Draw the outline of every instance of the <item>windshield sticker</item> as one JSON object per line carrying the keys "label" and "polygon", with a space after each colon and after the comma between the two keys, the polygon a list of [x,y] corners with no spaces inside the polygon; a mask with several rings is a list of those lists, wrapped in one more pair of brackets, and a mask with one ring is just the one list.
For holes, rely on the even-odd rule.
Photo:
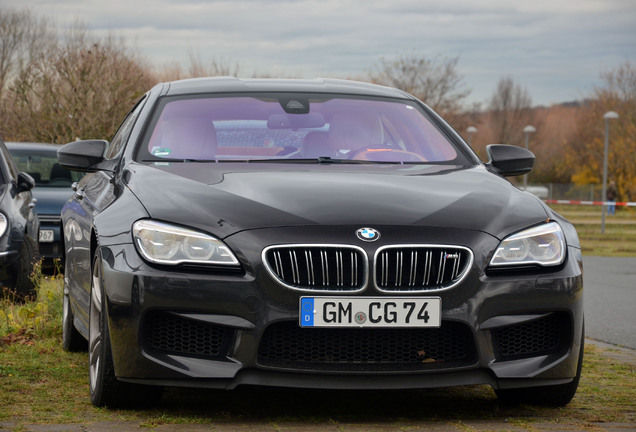
{"label": "windshield sticker", "polygon": [[171,149],[167,148],[155,147],[153,147],[151,152],[153,156],[161,157],[165,157],[170,156],[171,152]]}

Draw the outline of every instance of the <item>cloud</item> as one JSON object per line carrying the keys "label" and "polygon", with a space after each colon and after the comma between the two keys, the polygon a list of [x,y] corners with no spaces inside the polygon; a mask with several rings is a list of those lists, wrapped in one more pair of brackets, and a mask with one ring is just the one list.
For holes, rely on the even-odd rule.
{"label": "cloud", "polygon": [[602,70],[625,61],[636,61],[636,3],[632,0],[535,0],[531,1],[501,0],[460,0],[441,2],[437,0],[281,0],[109,0],[21,0],[21,5],[43,14],[52,16],[60,26],[70,25],[77,17],[96,32],[113,32],[124,37],[158,66],[173,61],[187,63],[193,51],[202,59],[223,59],[241,64],[245,73],[278,71],[295,76],[355,76],[366,72],[383,57],[387,59],[404,52],[417,52],[427,56],[461,57],[457,69],[463,74],[475,100],[483,101],[491,94],[500,76],[511,75],[518,82],[527,86],[535,102],[545,104],[576,98],[593,84]]}

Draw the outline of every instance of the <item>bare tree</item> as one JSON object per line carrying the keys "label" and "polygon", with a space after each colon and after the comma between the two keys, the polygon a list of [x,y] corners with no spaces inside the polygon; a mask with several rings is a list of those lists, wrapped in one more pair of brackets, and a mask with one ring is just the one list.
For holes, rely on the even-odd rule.
{"label": "bare tree", "polygon": [[207,64],[202,60],[198,52],[189,52],[189,59],[188,70],[184,71],[181,65],[175,61],[165,64],[156,75],[158,81],[162,82],[190,78],[220,76],[239,76],[242,66],[238,63],[234,63],[229,61],[212,58]]}
{"label": "bare tree", "polygon": [[174,61],[164,64],[156,74],[157,80],[161,82],[200,77],[210,77],[227,76],[236,77],[249,75],[253,78],[278,78],[286,76],[290,78],[294,76],[272,72],[261,72],[255,69],[251,74],[243,73],[243,65],[239,62],[216,58],[212,57],[207,63],[203,61],[198,52],[189,52],[189,64],[186,72],[179,63]]}
{"label": "bare tree", "polygon": [[462,110],[462,104],[471,91],[463,88],[463,78],[456,69],[460,57],[448,58],[442,58],[438,57],[431,59],[415,54],[402,54],[394,60],[381,59],[379,64],[369,73],[369,78],[373,82],[398,88],[415,96],[435,110],[452,123]]}
{"label": "bare tree", "polygon": [[40,52],[44,51],[49,43],[50,26],[47,20],[43,18],[37,18],[28,10],[14,10],[6,8],[0,5],[0,102],[9,82],[26,63]]}
{"label": "bare tree", "polygon": [[21,69],[9,88],[3,107],[7,137],[11,139],[63,143],[79,138],[111,138],[124,116],[140,96],[154,83],[140,60],[127,50],[123,41],[110,36],[102,39],[93,38],[83,26],[76,24],[67,34],[65,40],[33,58]]}
{"label": "bare tree", "polygon": [[213,58],[207,65],[202,61],[199,54],[190,53],[189,77],[201,77],[224,76],[238,76],[241,69],[240,64]]}
{"label": "bare tree", "polygon": [[502,77],[499,81],[496,89],[491,99],[489,107],[491,116],[490,120],[494,134],[494,138],[498,143],[515,144],[521,144],[523,137],[523,131],[524,127],[532,123],[533,119],[532,103],[531,98],[525,88],[515,83],[511,77]]}

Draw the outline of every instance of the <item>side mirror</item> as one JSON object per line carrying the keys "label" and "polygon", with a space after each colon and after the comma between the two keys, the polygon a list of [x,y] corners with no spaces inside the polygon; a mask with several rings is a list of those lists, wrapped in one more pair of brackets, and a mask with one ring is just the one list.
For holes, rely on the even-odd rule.
{"label": "side mirror", "polygon": [[503,176],[516,176],[528,173],[533,169],[535,158],[534,154],[530,151],[524,148],[511,145],[497,144],[492,144],[487,146],[487,153],[490,160],[486,165],[488,169]]}
{"label": "side mirror", "polygon": [[35,187],[35,181],[32,176],[24,172],[19,172],[18,175],[17,180],[17,184],[19,192],[29,191]]}
{"label": "side mirror", "polygon": [[69,143],[58,149],[57,154],[58,161],[61,166],[67,169],[76,171],[89,172],[99,171],[101,169],[97,165],[104,160],[104,153],[109,141],[101,140],[84,140]]}

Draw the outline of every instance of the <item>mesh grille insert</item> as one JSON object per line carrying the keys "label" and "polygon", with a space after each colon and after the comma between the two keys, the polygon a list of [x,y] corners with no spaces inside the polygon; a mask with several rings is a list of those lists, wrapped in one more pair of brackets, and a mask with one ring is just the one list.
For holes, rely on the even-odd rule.
{"label": "mesh grille insert", "polygon": [[219,357],[224,355],[234,334],[232,330],[219,326],[187,318],[168,312],[154,312],[149,314],[144,323],[144,338],[146,346],[151,350],[174,354],[210,357]]}
{"label": "mesh grille insert", "polygon": [[436,329],[342,328],[329,329],[321,328],[300,328],[297,322],[279,322],[268,327],[263,335],[259,349],[259,364],[270,366],[304,369],[313,368],[327,370],[419,370],[435,367],[453,367],[463,364],[472,364],[475,359],[475,348],[469,329],[461,324],[453,322],[444,322],[441,327]]}
{"label": "mesh grille insert", "polygon": [[566,349],[569,345],[571,324],[566,314],[554,313],[536,320],[492,330],[493,341],[499,360],[509,360],[519,358],[550,354]]}

